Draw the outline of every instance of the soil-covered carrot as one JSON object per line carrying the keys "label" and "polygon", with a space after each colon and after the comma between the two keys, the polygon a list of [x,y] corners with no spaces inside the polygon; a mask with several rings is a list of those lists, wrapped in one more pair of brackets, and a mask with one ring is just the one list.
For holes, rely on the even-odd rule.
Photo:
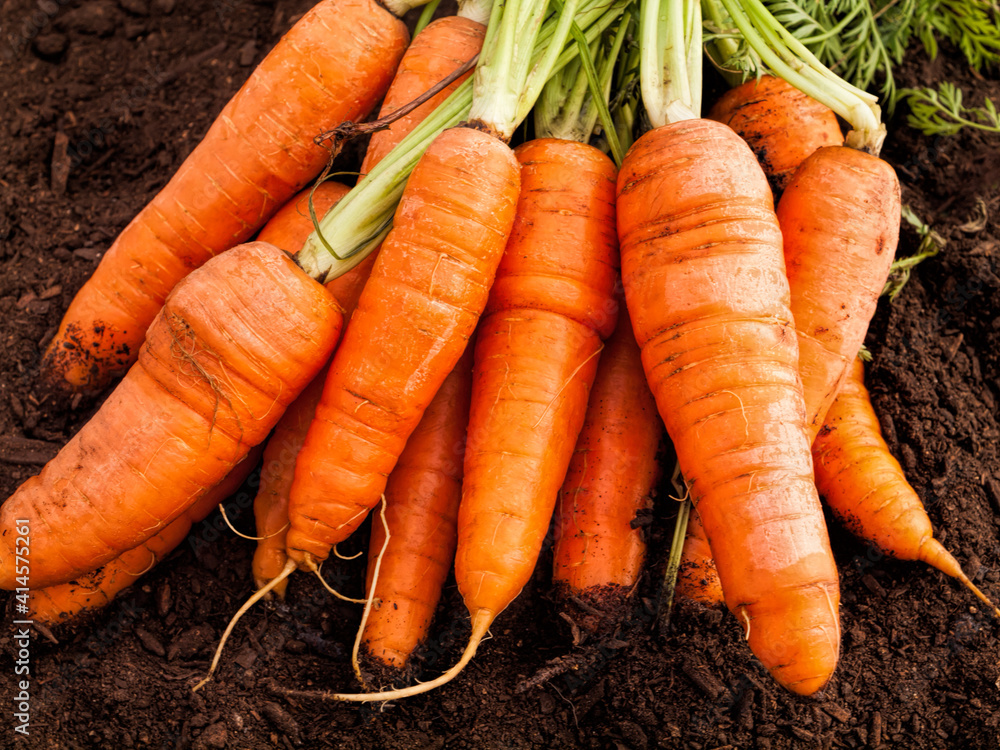
{"label": "soil-covered carrot", "polygon": [[[563,598],[580,597],[593,609],[616,614],[639,578],[646,551],[643,527],[634,523],[642,511],[650,509],[659,467],[656,456],[664,429],[648,386],[628,313],[621,305],[617,327],[602,352],[585,420],[560,493],[555,518],[553,580]],[[585,626],[591,621],[584,617]]]}
{"label": "soil-covered carrot", "polygon": [[[728,606],[745,629],[749,646],[778,682],[793,692],[809,696],[826,684],[837,665],[840,641],[838,576],[812,474],[794,332],[779,229],[768,184],[751,150],[731,129],[713,121],[696,119],[698,74],[685,63],[701,51],[699,4],[667,0],[664,10],[648,0],[644,4],[642,80],[646,109],[655,127],[634,143],[619,174],[617,211],[626,298],[646,374],[712,548]],[[667,69],[666,86],[653,85]]]}
{"label": "soil-covered carrot", "polygon": [[43,376],[53,387],[65,390],[99,390],[134,364],[147,329],[175,283],[213,256],[250,237],[272,214],[319,172],[329,157],[326,150],[312,141],[315,135],[345,121],[362,118],[384,94],[409,39],[404,23],[373,0],[322,0],[301,19],[264,60],[225,108],[174,177],[125,229],[108,250],[94,274],[75,297],[41,363]]}
{"label": "soil-covered carrot", "polygon": [[781,195],[801,163],[820,147],[843,145],[843,136],[835,114],[831,110],[800,91],[780,78],[765,75],[728,90],[709,111],[708,118],[728,125],[746,141],[755,154],[769,181],[776,199]]}
{"label": "soil-covered carrot", "polygon": [[[247,243],[212,259],[173,291],[150,328],[137,362],[97,413],[36,476],[26,481],[0,508],[0,588],[28,585],[31,589],[67,582],[104,564],[159,532],[220,480],[270,431],[285,409],[323,366],[339,335],[342,317],[336,302],[323,287],[305,275],[285,253],[266,243]],[[32,532],[29,585],[19,582],[14,552],[14,521],[26,519]]]}
{"label": "soil-covered carrot", "polygon": [[724,604],[724,596],[716,568],[712,552],[702,524],[696,511],[689,516],[687,531],[682,552],[676,587],[676,593],[678,597],[695,601],[707,606],[720,606]]}
{"label": "soil-covered carrot", "polygon": [[[370,542],[366,589],[378,604],[367,616],[362,637],[363,647],[374,663],[397,670],[405,670],[414,651],[426,637],[445,582],[454,560],[458,509],[461,496],[462,476],[472,377],[472,350],[470,346],[444,382],[411,436],[387,482],[385,518],[390,534],[389,542],[382,553],[386,537],[382,521],[374,518]],[[377,564],[379,571],[374,593],[371,588]]]}
{"label": "soil-covered carrot", "polygon": [[236,465],[224,479],[209,490],[184,513],[160,532],[132,550],[128,550],[96,571],[71,582],[31,591],[28,598],[29,613],[26,618],[48,625],[67,624],[84,613],[106,606],[119,594],[138,580],[160,562],[184,540],[193,525],[203,520],[222,502],[233,494],[257,465],[262,452],[258,446]]}
{"label": "soil-covered carrot", "polygon": [[851,364],[863,342],[895,254],[901,218],[900,187],[894,169],[878,157],[848,147],[823,147],[808,157],[795,174],[778,203],[777,214],[783,237],[786,268],[791,294],[791,309],[799,342],[799,371],[803,386],[810,443],[814,440]]}
{"label": "soil-covered carrot", "polygon": [[886,555],[905,560],[920,560],[959,580],[1000,617],[1000,611],[967,577],[956,560],[933,535],[931,522],[918,495],[907,482],[900,464],[892,455],[881,434],[880,426],[864,384],[864,369],[860,358],[856,358],[813,446],[816,483],[821,495],[844,526],[855,535],[875,544]]}

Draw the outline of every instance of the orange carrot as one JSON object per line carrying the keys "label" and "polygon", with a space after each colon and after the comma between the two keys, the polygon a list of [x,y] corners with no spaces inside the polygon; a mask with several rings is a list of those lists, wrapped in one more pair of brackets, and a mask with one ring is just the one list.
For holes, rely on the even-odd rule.
{"label": "orange carrot", "polygon": [[[288,508],[289,493],[294,475],[295,464],[322,393],[326,371],[325,367],[288,408],[269,439],[264,452],[260,483],[254,503],[255,522],[258,539],[252,563],[252,569],[256,587],[261,588],[281,573],[287,561],[286,538],[289,525]],[[278,583],[273,590],[279,598],[284,598],[288,579]]]}
{"label": "orange carrot", "polygon": [[626,297],[646,374],[712,548],[728,606],[744,626],[750,647],[779,683],[805,696],[821,688],[834,672],[839,652],[838,577],[812,475],[804,409],[780,233],[767,183],[751,151],[733,131],[710,120],[683,119],[645,133],[630,150],[618,179],[618,219]]}
{"label": "orange carrot", "polygon": [[697,512],[693,512],[690,516],[683,548],[676,589],[677,596],[695,601],[707,606],[720,606],[724,604],[724,596],[711,550],[704,529]]}
{"label": "orange carrot", "polygon": [[[459,16],[448,16],[433,21],[416,36],[404,55],[380,110],[379,118],[383,118],[416,99],[481,51],[486,27],[470,19]],[[360,171],[362,176],[366,175],[409,133],[420,123],[470,75],[471,70],[405,116],[395,121],[386,129],[375,132],[372,136]]]}
{"label": "orange carrot", "polygon": [[[294,472],[295,461],[321,394],[326,371],[325,367],[283,414],[266,446],[259,487],[254,503],[256,526],[259,538],[252,565],[256,586],[261,587],[280,573],[286,563],[285,542],[288,525],[288,495]],[[314,227],[309,211],[310,199],[317,217],[322,218],[350,189],[334,181],[325,181],[315,189],[304,190],[275,214],[259,234],[259,241],[266,241],[293,255],[300,249]],[[374,254],[360,265],[325,285],[327,290],[340,304],[344,311],[345,320],[349,318],[375,261]],[[275,586],[275,593],[282,599],[288,582],[284,581]]]}
{"label": "orange carrot", "polygon": [[41,372],[53,387],[65,390],[98,390],[120,375],[135,361],[146,331],[174,284],[214,255],[250,237],[271,214],[316,175],[327,161],[328,151],[312,142],[315,135],[347,120],[357,120],[369,112],[384,93],[409,38],[403,23],[373,0],[322,0],[290,30],[223,110],[211,128],[172,179],[115,240],[92,277],[75,297],[44,357]]}
{"label": "orange carrot", "polygon": [[46,625],[66,624],[84,613],[105,607],[120,593],[129,587],[160,562],[184,540],[193,525],[203,520],[222,502],[233,494],[257,465],[262,453],[258,446],[236,465],[224,479],[208,491],[184,513],[160,532],[132,550],[127,551],[97,570],[74,581],[31,591],[28,598],[29,610],[27,618]]}
{"label": "orange carrot", "polygon": [[[387,482],[385,518],[390,534],[389,543],[381,554],[386,536],[381,519],[373,518],[366,589],[380,603],[366,618],[362,639],[367,654],[379,664],[401,670],[407,667],[410,656],[426,637],[445,582],[454,560],[458,509],[461,496],[463,460],[472,378],[472,351],[469,347],[444,383],[411,436]],[[377,564],[380,571],[373,595],[371,590]]]}
{"label": "orange carrot", "polygon": [[659,472],[656,454],[664,430],[646,380],[628,312],[622,306],[615,331],[602,352],[584,423],[561,490],[556,511],[553,580],[564,597],[580,597],[598,611],[616,612],[639,580],[646,549],[642,526],[632,525],[639,513],[652,507],[652,495]]}
{"label": "orange carrot", "polygon": [[614,329],[618,309],[612,293],[617,277],[617,253],[613,205],[615,166],[603,153],[583,143],[541,138],[515,150],[522,167],[522,191],[515,225],[478,333],[455,571],[457,584],[472,618],[472,634],[466,654],[472,653],[494,619],[511,603],[531,576],[586,415],[587,402],[603,343]]}
{"label": "orange carrot", "polygon": [[[288,499],[294,475],[296,457],[301,448],[321,395],[326,370],[318,386],[310,387],[287,412],[269,443],[259,493],[255,503],[259,541],[253,564],[256,585],[260,588],[280,574],[287,560],[285,546],[288,524]],[[405,54],[381,108],[380,116],[384,117],[419,96],[446,77],[480,50],[485,29],[481,24],[463,17],[447,17],[431,23],[417,35]],[[371,170],[460,83],[464,76],[388,128],[373,134],[362,168],[362,175]],[[327,284],[327,288],[344,307],[349,320],[375,261],[377,249],[362,264]],[[279,214],[262,230],[260,238],[294,253],[302,247],[312,230],[312,222],[296,221],[286,223]],[[326,201],[318,193],[314,198],[314,210],[319,219],[332,207],[332,191]],[[284,232],[295,231],[287,240],[272,236],[272,227],[287,227]],[[288,582],[280,581],[273,590],[282,598]],[[295,216],[309,215],[307,210],[297,209]],[[336,201],[347,191],[344,187],[336,196]]]}
{"label": "orange carrot", "polygon": [[289,556],[307,569],[326,558],[332,546],[351,535],[383,493],[387,477],[427,406],[461,355],[483,309],[511,225],[519,184],[516,161],[504,143],[471,128],[456,128],[443,132],[428,149],[411,175],[387,237],[330,368],[321,402],[297,462],[289,509],[291,527],[286,542]]}
{"label": "orange carrot", "polygon": [[864,382],[864,369],[860,358],[855,358],[846,381],[839,392],[813,447],[816,483],[821,495],[844,526],[855,535],[873,543],[885,554],[904,560],[921,560],[963,583],[1000,618],[1000,611],[966,576],[957,560],[934,538],[931,522],[918,495],[908,483],[900,465],[890,452],[884,440]]}
{"label": "orange carrot", "polygon": [[810,444],[815,438],[856,354],[860,349],[895,255],[901,217],[900,187],[894,169],[878,157],[840,146],[820,149],[805,160],[786,189],[778,205],[777,214],[784,241],[785,264],[791,292],[791,307],[799,343],[799,371],[803,387]]}
{"label": "orange carrot", "polygon": [[282,251],[264,243],[248,243],[212,259],[175,289],[149,330],[138,361],[93,418],[36,476],[26,481],[0,509],[0,588],[21,587],[13,546],[15,520],[26,521],[31,530],[30,589],[64,583],[99,567],[158,533],[224,477],[252,446],[262,442],[288,405],[320,369],[338,338],[342,317],[336,303],[323,287],[305,275]]}
{"label": "orange carrot", "polygon": [[800,91],[780,78],[765,75],[727,91],[710,110],[708,118],[729,126],[746,141],[755,154],[769,181],[776,200],[781,195],[801,163],[820,147],[842,145],[844,139],[835,114],[831,110]]}

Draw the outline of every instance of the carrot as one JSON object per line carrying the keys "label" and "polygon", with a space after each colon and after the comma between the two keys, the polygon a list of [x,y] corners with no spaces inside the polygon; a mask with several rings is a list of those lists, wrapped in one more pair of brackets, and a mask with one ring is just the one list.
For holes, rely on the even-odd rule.
{"label": "carrot", "polygon": [[919,497],[906,480],[901,466],[890,452],[884,440],[864,382],[864,367],[859,357],[854,359],[849,374],[827,415],[826,421],[813,446],[816,483],[820,493],[838,519],[853,534],[874,544],[885,554],[899,559],[923,561],[963,583],[1000,618],[1000,611],[966,576],[957,560],[934,538],[932,525]]}
{"label": "carrot", "polygon": [[709,111],[708,118],[729,126],[746,141],[755,154],[768,179],[776,199],[781,195],[801,163],[820,147],[841,145],[844,139],[834,112],[779,78],[765,75],[728,90]]}
{"label": "carrot", "polygon": [[711,549],[699,516],[696,511],[690,515],[682,553],[681,565],[679,570],[676,591],[677,596],[701,603],[706,606],[720,606],[724,604],[724,596]]}
{"label": "carrot", "polygon": [[900,187],[894,169],[878,157],[840,146],[821,148],[803,162],[778,203],[777,214],[784,241],[785,264],[791,292],[791,307],[799,343],[799,373],[802,380],[810,442],[815,438],[856,354],[860,349],[892,264],[898,239],[901,216]]}
{"label": "carrot", "polygon": [[[287,559],[285,552],[285,540],[288,524],[287,502],[296,459],[321,394],[326,367],[288,408],[277,424],[265,450],[259,488],[253,505],[259,538],[252,565],[256,586],[261,587],[281,572]],[[259,241],[266,241],[290,253],[297,252],[314,229],[309,210],[310,199],[317,217],[323,217],[350,189],[334,181],[325,181],[314,190],[304,190],[275,214],[259,234]],[[373,255],[356,268],[326,284],[326,289],[343,308],[345,317],[349,320],[375,259]],[[279,597],[283,597],[287,583],[283,582],[274,589]]]}
{"label": "carrot", "polygon": [[446,131],[435,140],[412,173],[394,221],[332,363],[321,400],[297,462],[289,506],[291,526],[286,543],[290,558],[306,567],[325,559],[333,545],[349,537],[383,493],[386,479],[423,412],[462,353],[483,309],[513,216],[519,182],[514,158],[505,145],[485,134],[465,127]]}
{"label": "carrot", "polygon": [[31,591],[28,597],[29,610],[27,618],[46,625],[65,624],[74,620],[84,613],[104,607],[160,562],[184,540],[193,525],[201,521],[240,487],[258,463],[261,453],[259,447],[252,450],[230,472],[223,480],[209,490],[193,505],[160,532],[132,550],[128,550],[96,571],[74,581]]}
{"label": "carrot", "polygon": [[781,685],[804,696],[823,688],[836,668],[840,642],[838,577],[812,475],[798,362],[780,234],[767,181],[750,149],[729,127],[697,117],[698,70],[684,65],[701,52],[699,4],[667,0],[665,9],[649,0],[643,4],[642,79],[647,112],[655,128],[638,139],[628,153],[618,179],[618,225],[626,299],[646,374],[714,554],[727,605],[745,628],[749,647]]}
{"label": "carrot", "polygon": [[[646,380],[628,312],[622,306],[616,328],[601,355],[583,426],[561,490],[555,518],[553,581],[563,598],[579,597],[597,611],[617,612],[638,581],[646,551],[642,527],[633,524],[639,514],[652,508],[652,496],[660,470],[655,456],[664,430]],[[601,625],[585,617],[583,624],[592,630]]]}
{"label": "carrot", "polygon": [[455,568],[457,583],[472,620],[472,633],[466,655],[472,654],[494,619],[510,604],[530,578],[582,425],[604,338],[613,331],[618,311],[612,294],[618,270],[613,205],[615,166],[604,154],[585,144],[541,138],[515,150],[522,167],[522,191],[515,225],[478,335]]}
{"label": "carrot", "polygon": [[[280,422],[268,446],[260,488],[255,504],[259,540],[253,564],[255,584],[260,589],[281,573],[287,560],[285,545],[288,525],[288,499],[294,475],[296,458],[303,444],[322,392],[325,370],[319,384],[308,388]],[[480,51],[485,30],[483,25],[465,17],[447,17],[431,23],[419,33],[405,53],[381,108],[380,116],[384,117],[422,94]],[[385,130],[378,131],[372,136],[362,168],[363,175],[373,168],[460,84],[461,78]],[[329,282],[326,287],[345,308],[349,320],[375,261],[376,250],[359,266]],[[261,238],[294,253],[302,248],[313,229],[312,223],[303,221],[287,222],[279,213],[261,233]],[[320,195],[327,183],[323,184],[313,197],[316,216],[321,219],[348,190],[339,186],[335,200],[332,192]],[[273,227],[288,227],[285,232],[295,231],[286,239],[272,236]],[[272,589],[282,598],[288,582],[282,580]],[[307,214],[307,206],[295,210],[295,218]]]}
{"label": "carrot", "polygon": [[[454,560],[457,518],[462,482],[463,460],[472,378],[472,351],[470,347],[446,379],[411,436],[387,482],[385,518],[391,535],[388,544],[380,556],[386,537],[383,524],[376,520],[372,524],[366,590],[380,603],[365,619],[362,639],[366,652],[377,664],[397,670],[405,670],[411,655],[426,637],[445,582]],[[372,591],[377,564],[379,568],[377,583]]]}
{"label": "carrot", "polygon": [[[440,18],[432,22],[416,36],[404,55],[378,115],[383,118],[417,98],[481,51],[486,29],[482,23],[459,15]],[[405,116],[395,121],[386,129],[375,132],[372,136],[360,170],[362,177],[370,172],[394,147],[435,109],[470,75],[470,71]]]}
{"label": "carrot", "polygon": [[42,360],[43,377],[58,390],[99,390],[134,364],[147,329],[175,283],[214,255],[248,238],[271,214],[316,175],[327,161],[328,151],[312,142],[315,135],[337,124],[363,117],[383,95],[409,38],[403,23],[373,0],[322,0],[287,33],[225,108],[173,178],[116,239],[91,278],[73,300]]}
{"label": "carrot", "polygon": [[0,509],[0,589],[26,586],[15,562],[13,526],[26,521],[31,530],[30,588],[39,588],[69,581],[106,563],[159,532],[225,476],[252,446],[262,442],[288,405],[320,369],[338,338],[342,317],[334,299],[319,284],[305,276],[283,252],[265,243],[248,243],[216,257],[178,285],[151,326],[138,361],[93,418],[36,476],[26,481]]}

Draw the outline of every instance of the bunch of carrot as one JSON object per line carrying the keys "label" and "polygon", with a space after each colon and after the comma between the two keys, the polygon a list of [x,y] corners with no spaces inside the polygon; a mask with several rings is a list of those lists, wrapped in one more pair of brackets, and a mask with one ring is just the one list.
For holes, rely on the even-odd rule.
{"label": "bunch of carrot", "polygon": [[[612,77],[631,25],[623,3],[465,2],[459,15],[423,27],[410,46],[399,18],[368,0],[322,0],[268,56],[168,185],[124,231],[68,312],[42,363],[48,383],[62,390],[97,390],[129,370],[98,414],[37,477],[27,481],[0,509],[0,587],[30,589],[38,620],[57,623],[107,601],[166,554],[257,461],[245,457],[264,442],[253,575],[258,591],[244,607],[273,592],[281,597],[294,570],[315,572],[381,500],[386,506],[373,522],[365,608],[354,666],[365,684],[358,649],[395,682],[425,635],[451,563],[471,620],[471,637],[458,665],[419,687],[322,697],[353,701],[388,700],[426,691],[454,677],[472,658],[490,626],[530,579],[551,521],[555,519],[554,583],[586,629],[600,632],[636,589],[646,553],[639,518],[650,508],[664,423],[695,506],[679,591],[694,599],[725,602],[744,628],[750,647],[781,685],[806,696],[823,688],[835,670],[840,648],[838,579],[819,502],[821,493],[853,530],[900,557],[927,560],[977,590],[938,542],[868,417],[859,374],[850,374],[896,250],[900,207],[896,174],[876,154],[881,132],[864,97],[842,111],[861,123],[845,148],[834,112],[774,77],[741,85],[700,120],[701,4],[687,0],[644,0],[639,23],[643,100],[652,125],[617,164],[589,143],[598,117],[613,155],[623,151],[608,111]],[[373,136],[356,189],[326,181],[295,196],[324,166],[313,135],[366,113],[389,87],[381,112],[389,127]],[[855,93],[818,85],[825,75],[787,70],[755,4],[704,0],[708,12],[728,16],[774,70],[837,107]],[[23,580],[9,529],[23,518],[48,531],[33,538],[30,579]],[[537,139],[511,150],[507,143],[545,86]],[[912,533],[891,534],[886,521],[895,502],[915,519]],[[335,32],[353,12],[365,34]],[[482,53],[473,83],[467,62]]]}

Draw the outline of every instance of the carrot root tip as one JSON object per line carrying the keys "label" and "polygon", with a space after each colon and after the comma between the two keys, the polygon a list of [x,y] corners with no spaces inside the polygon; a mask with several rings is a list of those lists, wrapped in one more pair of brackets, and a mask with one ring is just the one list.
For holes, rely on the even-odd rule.
{"label": "carrot root tip", "polygon": [[270,581],[267,585],[256,592],[243,604],[230,621],[220,640],[214,655],[207,675],[192,688],[192,692],[196,692],[211,680],[221,658],[221,654],[228,639],[236,624],[247,611],[258,601],[266,596],[276,586],[294,572],[297,566],[293,560],[289,559],[280,574]]}

